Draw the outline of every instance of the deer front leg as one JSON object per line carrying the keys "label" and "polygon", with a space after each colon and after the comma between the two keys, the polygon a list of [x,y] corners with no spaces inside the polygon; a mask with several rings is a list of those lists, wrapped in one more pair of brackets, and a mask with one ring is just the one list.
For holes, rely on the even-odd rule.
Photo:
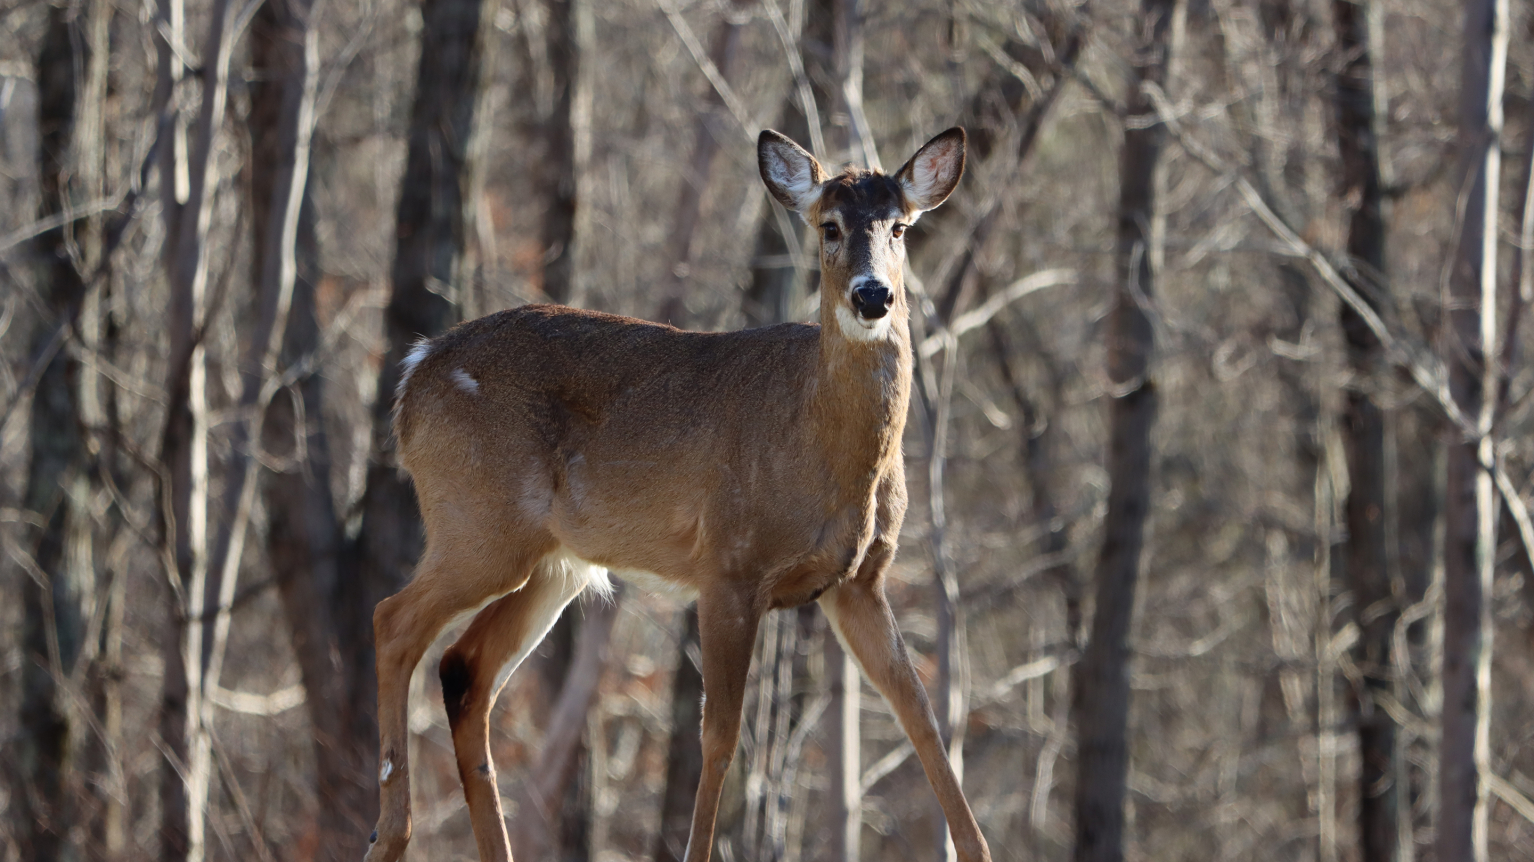
{"label": "deer front leg", "polygon": [[763,610],[756,597],[721,589],[713,594],[705,593],[699,597],[698,606],[704,699],[702,737],[703,770],[695,798],[695,807],[684,862],[709,862],[716,818],[724,777],[732,761],[738,741],[745,685],[759,621]]}
{"label": "deer front leg", "polygon": [[959,859],[963,862],[990,862],[990,852],[949,763],[927,695],[913,667],[885,595],[881,576],[862,574],[819,599],[839,638],[892,708],[908,736],[943,809]]}

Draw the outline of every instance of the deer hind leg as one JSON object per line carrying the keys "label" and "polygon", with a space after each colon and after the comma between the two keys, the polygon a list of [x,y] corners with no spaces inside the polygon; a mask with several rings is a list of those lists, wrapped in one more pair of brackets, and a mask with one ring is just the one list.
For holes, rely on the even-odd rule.
{"label": "deer hind leg", "polygon": [[567,604],[577,596],[597,574],[590,567],[545,560],[522,589],[497,600],[479,613],[464,634],[444,653],[440,666],[443,694],[453,738],[455,754],[481,862],[508,862],[511,856],[489,743],[489,712],[506,680],[545,636]]}
{"label": "deer hind leg", "polygon": [[927,695],[913,667],[879,578],[861,576],[824,595],[819,601],[839,638],[892,708],[910,740],[944,812],[959,860],[963,862],[989,862],[991,855],[947,757]]}
{"label": "deer hind leg", "polygon": [[705,695],[702,724],[703,771],[696,794],[693,818],[684,862],[708,862],[711,854],[714,828],[724,778],[732,761],[738,741],[744,692],[758,625],[763,609],[756,597],[722,592],[702,594],[698,601],[702,671]]}
{"label": "deer hind leg", "polygon": [[426,650],[441,632],[456,619],[492,599],[523,586],[533,568],[534,555],[519,564],[517,556],[457,553],[430,545],[431,541],[412,581],[396,595],[380,602],[374,612],[375,644],[378,688],[380,743],[380,815],[365,862],[397,862],[403,856],[411,831],[408,749],[408,694],[410,677]]}

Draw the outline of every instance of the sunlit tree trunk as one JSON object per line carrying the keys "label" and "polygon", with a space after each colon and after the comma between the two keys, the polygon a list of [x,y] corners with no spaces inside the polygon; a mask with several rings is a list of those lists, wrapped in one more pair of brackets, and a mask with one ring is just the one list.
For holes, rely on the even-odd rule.
{"label": "sunlit tree trunk", "polygon": [[1463,200],[1458,244],[1449,281],[1450,305],[1444,349],[1453,401],[1481,438],[1451,428],[1447,470],[1442,722],[1439,775],[1438,859],[1486,861],[1488,857],[1487,771],[1490,758],[1491,583],[1495,564],[1496,502],[1491,475],[1481,467],[1494,455],[1490,436],[1495,412],[1497,371],[1494,363],[1496,332],[1496,270],[1503,88],[1507,53],[1508,7],[1506,0],[1473,0],[1466,4],[1458,145],[1460,157],[1458,188]]}
{"label": "sunlit tree trunk", "polygon": [[1151,228],[1156,219],[1156,174],[1166,134],[1150,96],[1149,87],[1165,87],[1173,48],[1177,0],[1143,0],[1137,25],[1138,45],[1128,100],[1129,116],[1148,118],[1148,123],[1126,125],[1120,159],[1120,196],[1115,257],[1118,281],[1106,331],[1109,377],[1114,387],[1109,410],[1110,438],[1106,457],[1111,486],[1103,528],[1104,540],[1096,571],[1095,604],[1089,639],[1075,678],[1073,711],[1077,735],[1077,778],[1075,808],[1075,862],[1120,862],[1124,855],[1124,803],[1128,769],[1129,637],[1151,488],[1151,435],[1158,397],[1150,372],[1154,340],[1147,304],[1154,301],[1158,239]]}
{"label": "sunlit tree trunk", "polygon": [[[860,856],[862,824],[861,734],[862,672],[838,638],[827,632],[823,648],[831,699],[827,713],[832,729],[827,746],[832,791],[828,794],[831,850],[833,862],[856,862]],[[826,134],[827,155],[832,161],[831,171],[842,161],[851,161],[867,167],[882,167],[866,156],[875,151],[874,141],[864,139],[850,113],[862,103],[863,25],[861,0],[833,0],[825,11],[811,9],[807,29],[818,26],[810,22],[818,14],[829,13],[831,58],[828,71],[832,73],[825,101],[821,104],[821,125]],[[811,241],[804,253],[813,260],[818,254],[818,241]]]}
{"label": "sunlit tree trunk", "polygon": [[[200,616],[207,577],[207,433],[205,317],[208,280],[207,242],[218,178],[213,162],[215,139],[222,126],[226,106],[229,53],[228,0],[215,0],[210,10],[207,35],[201,48],[202,86],[190,152],[183,162],[179,144],[167,149],[170,161],[161,163],[162,209],[167,228],[166,269],[170,290],[168,361],[166,371],[167,410],[160,448],[160,538],[173,566],[169,625],[161,647],[165,662],[160,732],[167,750],[161,769],[161,858],[170,862],[200,862],[204,852],[204,815],[211,764],[211,741],[201,725],[203,706],[202,642],[212,625]],[[172,38],[182,39],[180,0],[164,0],[161,23]],[[181,58],[167,48],[160,53],[162,82],[179,80]],[[173,85],[163,91],[169,102]]]}
{"label": "sunlit tree trunk", "polygon": [[[109,860],[121,855],[126,848],[128,809],[124,783],[123,646],[128,594],[126,564],[110,550],[125,527],[122,508],[114,506],[95,524],[93,544],[109,550],[95,571],[93,614],[99,623],[89,648],[92,666],[87,673],[89,707],[95,724],[83,757],[90,777],[82,795],[81,827],[93,852]],[[75,138],[75,174],[84,198],[104,197],[109,169],[107,133],[116,114],[108,105],[109,84],[113,83],[111,44],[115,7],[105,2],[79,6],[83,45],[88,49]],[[79,321],[81,340],[109,363],[116,363],[120,354],[122,328],[119,314],[112,308],[114,273],[108,262],[106,218],[96,215],[74,237],[80,252],[78,263],[88,279]],[[129,483],[121,459],[121,409],[116,384],[99,372],[81,377],[79,395],[82,419],[91,438],[88,447],[95,459],[92,492],[101,501],[106,478],[120,489]]]}

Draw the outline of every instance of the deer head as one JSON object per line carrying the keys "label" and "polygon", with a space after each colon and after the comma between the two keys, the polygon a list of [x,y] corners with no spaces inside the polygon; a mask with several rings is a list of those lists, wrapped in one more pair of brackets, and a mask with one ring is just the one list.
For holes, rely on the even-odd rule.
{"label": "deer head", "polygon": [[888,341],[892,332],[905,329],[909,311],[903,293],[904,233],[923,213],[940,205],[958,184],[965,164],[965,132],[956,126],[926,142],[894,176],[875,170],[849,168],[830,178],[813,155],[776,131],[764,130],[758,140],[759,170],[772,196],[819,230],[822,283],[821,320],[824,332],[838,331],[850,341],[873,343]]}

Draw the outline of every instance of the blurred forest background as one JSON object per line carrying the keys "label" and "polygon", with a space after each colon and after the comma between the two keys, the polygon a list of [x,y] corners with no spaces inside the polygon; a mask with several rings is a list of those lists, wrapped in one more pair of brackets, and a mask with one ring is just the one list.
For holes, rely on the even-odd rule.
{"label": "blurred forest background", "polygon": [[[763,193],[752,143],[762,126],[786,131],[829,164],[897,162],[949,124],[970,129],[969,171],[957,194],[909,235],[920,375],[905,447],[913,497],[891,595],[996,860],[1534,860],[1534,373],[1525,318],[1534,295],[1534,44],[1529,3],[1437,0],[443,0],[0,0],[0,701],[0,858],[7,860],[358,860],[377,811],[371,607],[407,580],[421,541],[412,495],[393,463],[387,424],[399,358],[415,337],[520,302],[557,301],[709,330],[815,316],[815,238]],[[696,618],[673,602],[626,589],[616,603],[575,606],[501,696],[491,733],[515,844],[525,860],[677,860],[699,766]],[[849,674],[817,611],[776,611],[763,627],[715,856],[728,862],[941,859],[944,829],[931,792],[884,703]],[[431,656],[416,677],[413,712],[414,860],[475,857]]]}

